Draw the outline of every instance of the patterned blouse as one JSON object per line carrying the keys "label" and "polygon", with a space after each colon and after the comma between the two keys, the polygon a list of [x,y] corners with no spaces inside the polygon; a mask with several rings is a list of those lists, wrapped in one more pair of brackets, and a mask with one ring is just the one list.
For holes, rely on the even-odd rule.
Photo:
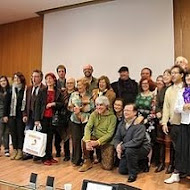
{"label": "patterned blouse", "polygon": [[149,93],[151,94],[147,96],[145,96],[141,93],[137,96],[136,100],[135,104],[136,104],[138,110],[138,114],[144,116],[142,117],[147,118],[150,114],[155,112],[155,98],[153,93]]}
{"label": "patterned blouse", "polygon": [[[70,118],[72,122],[79,124],[82,123],[87,123],[88,120],[90,115],[94,108],[94,102],[89,94],[87,92],[83,97],[78,93],[80,92],[76,91],[71,94],[68,105],[68,108],[72,113]],[[74,106],[75,107],[80,107],[80,117],[77,116],[73,111]]]}

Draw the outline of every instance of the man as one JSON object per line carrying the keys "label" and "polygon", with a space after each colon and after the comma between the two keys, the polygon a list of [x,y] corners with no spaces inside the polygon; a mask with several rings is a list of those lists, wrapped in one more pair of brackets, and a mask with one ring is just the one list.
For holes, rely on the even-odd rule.
{"label": "man", "polygon": [[79,170],[80,172],[84,172],[91,168],[92,168],[92,162],[90,158],[90,152],[94,150],[96,148],[101,150],[101,162],[102,168],[106,170],[110,170],[113,168],[114,158],[114,146],[110,143],[112,139],[115,130],[116,124],[116,117],[113,113],[113,112],[109,110],[109,101],[107,97],[105,96],[99,96],[95,101],[96,106],[96,110],[91,114],[87,124],[86,123],[85,129],[84,136],[82,140],[83,154],[84,162],[82,166]]}
{"label": "man", "polygon": [[[69,97],[67,92],[66,91],[66,77],[65,79],[66,73],[66,67],[63,65],[58,65],[58,67],[56,69],[58,76],[57,84],[57,88],[61,90],[64,97],[64,100],[65,108],[68,102],[68,97]],[[64,128],[65,130],[68,126],[68,123],[65,123],[66,126],[61,126],[57,128],[56,127],[54,131],[55,137],[54,145],[56,149],[56,157],[61,157],[61,148],[60,144],[62,140],[61,135],[61,134],[63,135],[65,133]],[[63,161],[69,161],[70,159],[70,153],[69,142],[69,138],[68,140],[64,142],[64,153],[65,153]]]}
{"label": "man", "polygon": [[137,112],[137,110],[134,104],[127,104],[124,108],[124,119],[118,126],[118,128],[116,134],[114,138],[114,145],[116,149],[119,160],[120,158],[119,168],[119,172],[122,174],[129,174],[128,181],[129,182],[133,182],[136,180],[139,168],[138,167],[138,162],[141,160],[147,160],[147,156],[151,148],[150,142],[149,141],[146,135],[146,130],[144,125],[138,124],[135,123]]}
{"label": "man", "polygon": [[[170,147],[170,160],[168,168],[166,172],[167,173],[172,173],[174,170],[174,165],[175,149],[175,145],[177,140],[178,134],[179,129],[181,120],[181,116],[179,113],[175,113],[174,110],[178,93],[181,88],[182,90],[183,84],[184,71],[181,66],[177,65],[175,65],[171,68],[171,72],[173,85],[168,88],[165,94],[163,110],[162,122],[163,128],[162,128],[164,133],[167,135],[169,133],[171,137],[172,143]],[[172,183],[179,180],[179,176],[172,174],[172,176],[168,179],[163,182],[167,183]],[[171,127],[171,128],[169,131],[168,123],[170,123]]]}
{"label": "man", "polygon": [[116,98],[120,98],[124,99],[124,104],[129,103],[134,103],[137,95],[138,93],[138,85],[136,81],[131,79],[130,79],[129,75],[129,71],[127,67],[123,66],[119,69],[120,78],[117,82],[113,82],[111,85],[113,89],[116,94]]}
{"label": "man", "polygon": [[65,79],[66,71],[66,67],[63,65],[58,65],[58,67],[56,69],[58,75],[57,86],[58,88],[64,90],[66,83],[66,77]]}
{"label": "man", "polygon": [[97,83],[97,79],[96,78],[92,76],[93,71],[93,67],[92,66],[88,64],[87,66],[86,64],[83,68],[83,72],[85,76],[85,77],[89,82],[90,86],[89,87],[89,92],[91,93],[93,89],[98,88]]}
{"label": "man", "polygon": [[[26,105],[25,109],[23,113],[23,122],[26,123],[26,127],[25,130],[32,130],[34,126],[34,110],[36,98],[38,94],[39,90],[44,88],[46,87],[42,84],[43,76],[43,72],[37,69],[32,72],[31,81],[32,85],[27,87],[26,96]],[[31,159],[32,157],[32,155],[26,154],[23,156],[23,160]]]}
{"label": "man", "polygon": [[141,80],[144,79],[148,79],[150,84],[150,91],[154,91],[156,87],[156,83],[153,81],[151,77],[152,77],[152,70],[149,68],[146,67],[142,69],[141,72]]}
{"label": "man", "polygon": [[175,61],[176,66],[177,65],[179,65],[184,69],[185,73],[189,68],[188,61],[185,57],[179,56],[178,56]]}

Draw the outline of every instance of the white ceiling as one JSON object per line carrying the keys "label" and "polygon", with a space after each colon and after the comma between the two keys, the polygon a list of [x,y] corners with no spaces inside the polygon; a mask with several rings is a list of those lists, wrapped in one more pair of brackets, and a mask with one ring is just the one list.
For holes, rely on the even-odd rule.
{"label": "white ceiling", "polygon": [[92,0],[0,0],[0,24],[3,24],[21,20],[38,16],[36,13],[37,12],[59,7],[77,4],[85,2],[94,1]]}

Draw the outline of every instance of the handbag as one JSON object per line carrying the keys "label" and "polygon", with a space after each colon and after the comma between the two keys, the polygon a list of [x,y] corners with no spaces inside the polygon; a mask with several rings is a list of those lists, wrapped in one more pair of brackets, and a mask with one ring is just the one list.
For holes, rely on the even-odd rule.
{"label": "handbag", "polygon": [[68,118],[69,115],[67,110],[66,109],[63,109],[59,110],[55,111],[55,112],[52,118],[52,125],[56,127],[65,126],[67,124],[68,120],[69,116]]}
{"label": "handbag", "polygon": [[39,157],[44,157],[46,152],[45,153],[46,149],[47,139],[47,134],[39,132],[40,131],[36,131],[36,127],[34,127],[34,130],[28,130],[25,132],[25,136],[23,148],[23,152]]}

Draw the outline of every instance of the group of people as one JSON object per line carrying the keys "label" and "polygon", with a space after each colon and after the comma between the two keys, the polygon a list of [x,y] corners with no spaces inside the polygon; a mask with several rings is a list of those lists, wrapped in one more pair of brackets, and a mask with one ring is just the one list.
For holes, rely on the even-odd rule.
{"label": "group of people", "polygon": [[[73,166],[79,166],[79,172],[85,172],[94,166],[92,165],[100,162],[103,169],[110,170],[115,166],[119,167],[119,173],[129,175],[128,182],[134,182],[137,178],[137,174],[141,171],[148,172],[151,163],[156,165],[155,172],[159,172],[165,169],[165,155],[166,143],[170,144],[170,160],[166,173],[172,173],[171,177],[165,180],[165,183],[179,182],[180,178],[190,174],[190,131],[189,127],[190,121],[190,71],[188,67],[188,61],[183,57],[178,57],[173,67],[164,71],[163,74],[158,76],[155,83],[151,77],[153,71],[149,68],[143,68],[141,71],[141,79],[139,83],[129,77],[129,72],[128,67],[122,66],[119,70],[119,80],[115,82],[111,83],[108,77],[103,75],[97,79],[93,76],[93,68],[90,64],[83,67],[84,77],[77,80],[75,85],[75,78],[70,78],[66,79],[66,69],[64,65],[59,65],[56,69],[58,80],[52,72],[45,74],[45,86],[42,82],[43,78],[43,72],[37,69],[32,72],[30,86],[26,86],[26,81],[24,75],[20,72],[14,73],[11,86],[6,76],[0,76],[0,148],[3,141],[4,149],[4,154],[12,160],[22,160],[32,159],[35,161],[40,161],[45,165],[49,166],[58,162],[53,156],[52,151],[53,141],[56,152],[56,157],[60,157],[63,149],[65,162],[71,160]],[[46,155],[41,158],[22,152],[25,135],[25,130],[31,130],[35,127],[43,133],[47,134]],[[13,150],[10,156],[9,147],[9,132],[11,135]],[[55,117],[58,118],[55,122]]]}

